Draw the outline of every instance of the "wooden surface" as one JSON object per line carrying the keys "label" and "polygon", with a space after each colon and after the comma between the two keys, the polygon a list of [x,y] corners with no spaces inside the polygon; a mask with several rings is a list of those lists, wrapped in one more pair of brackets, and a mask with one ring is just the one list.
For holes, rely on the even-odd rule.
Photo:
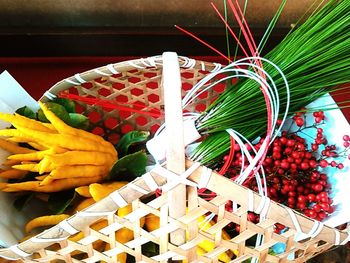
{"label": "wooden surface", "polygon": [[[141,28],[150,27],[172,27],[176,24],[191,27],[216,27],[223,28],[222,24],[211,6],[212,1],[222,13],[223,11],[223,0],[170,0],[166,1],[162,0],[101,0],[97,1],[93,0],[81,0],[69,1],[59,0],[55,1],[39,0],[24,1],[22,0],[2,0],[0,3],[0,25],[4,25],[12,27],[73,27],[77,28],[92,27],[137,27]],[[247,6],[246,19],[252,27],[263,27],[267,25],[281,2],[281,0],[269,0],[262,3],[261,0],[249,0]],[[298,19],[308,8],[315,0],[295,0],[288,1],[277,27],[288,27]],[[245,0],[238,0],[243,9]]]}
{"label": "wooden surface", "polygon": [[[216,14],[210,4],[211,0],[171,0],[167,1],[159,0],[146,1],[142,0],[107,0],[95,1],[91,0],[57,1],[35,0],[31,1],[13,0],[2,0],[0,4],[0,56],[147,56],[151,54],[160,54],[164,51],[171,50],[183,55],[215,55],[212,51],[182,33],[173,26],[176,24],[188,29],[215,46],[222,51],[226,51],[225,29],[223,24]],[[247,7],[246,18],[257,41],[261,38],[268,24],[279,6],[280,0],[274,0],[264,1],[264,5],[260,0],[250,0]],[[301,17],[314,0],[289,0],[269,40],[266,51],[277,44],[289,30],[291,25]],[[223,12],[223,0],[213,0],[217,7]],[[230,11],[229,21],[232,27],[237,29],[237,25]],[[245,0],[240,0],[242,8]]]}

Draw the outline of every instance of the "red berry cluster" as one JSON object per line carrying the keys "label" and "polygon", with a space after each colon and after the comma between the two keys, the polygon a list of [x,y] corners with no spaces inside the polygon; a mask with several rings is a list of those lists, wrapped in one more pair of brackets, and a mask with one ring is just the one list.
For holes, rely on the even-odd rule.
{"label": "red berry cluster", "polygon": [[[335,162],[334,158],[342,156],[350,149],[350,136],[346,135],[343,137],[345,150],[343,153],[338,153],[335,145],[329,145],[324,135],[324,130],[318,126],[325,121],[325,116],[323,112],[314,112],[313,117],[314,123],[310,126],[306,126],[306,118],[304,113],[298,112],[292,119],[299,129],[297,132],[291,132],[283,131],[280,136],[275,139],[268,151],[267,156],[263,162],[263,167],[265,171],[267,180],[267,191],[270,198],[278,202],[286,205],[302,213],[311,218],[321,221],[334,211],[330,194],[331,186],[328,182],[328,177],[323,168],[331,167],[339,169],[344,169],[344,164]],[[239,147],[235,144],[235,153],[230,167],[227,171],[226,175],[233,179],[237,176],[240,171],[243,160]],[[312,143],[309,147],[304,139],[297,134],[304,129],[316,129],[316,135]],[[256,181],[252,176],[251,180],[246,180],[245,185],[255,191],[259,190]],[[248,216],[249,221],[256,222],[258,216],[254,214]],[[253,147],[257,150],[262,146],[263,138]],[[276,227],[277,232],[284,228],[282,226]],[[249,164],[243,163],[245,167]]]}

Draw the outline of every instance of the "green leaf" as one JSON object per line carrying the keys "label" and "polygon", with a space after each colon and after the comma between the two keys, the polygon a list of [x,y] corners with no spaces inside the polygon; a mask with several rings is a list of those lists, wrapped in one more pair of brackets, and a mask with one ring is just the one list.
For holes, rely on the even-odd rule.
{"label": "green leaf", "polygon": [[71,190],[63,191],[59,192],[50,194],[48,201],[48,206],[51,211],[55,214],[60,214],[64,212],[67,209],[74,199],[76,195],[75,189],[69,189]]}
{"label": "green leaf", "polygon": [[69,114],[70,113],[76,113],[75,107],[75,103],[71,100],[64,98],[55,98],[55,99],[51,101],[53,102],[63,106]]}
{"label": "green leaf", "polygon": [[36,115],[35,112],[32,111],[29,107],[25,106],[23,107],[22,107],[16,110],[16,114],[17,113],[28,118],[35,119],[36,119]]}
{"label": "green leaf", "polygon": [[129,147],[133,144],[142,142],[146,141],[150,134],[149,132],[145,131],[131,131],[124,135],[120,140],[116,148],[117,148],[118,154],[120,156],[125,156],[128,152]]}
{"label": "green leaf", "polygon": [[29,202],[34,196],[34,193],[27,193],[29,194],[22,195],[15,200],[13,204],[14,207],[19,211],[21,211]]}
{"label": "green leaf", "polygon": [[[48,102],[44,104],[46,104],[49,110],[50,110],[58,117],[66,123],[68,124],[70,119],[69,114],[65,108],[61,105],[56,103],[50,102]],[[38,118],[40,121],[48,123],[49,122],[41,109],[39,109],[38,114]]]}
{"label": "green leaf", "polygon": [[81,114],[75,113],[69,113],[69,117],[70,119],[68,124],[73,127],[85,130],[88,130],[89,126],[90,128],[90,123],[89,118]]}
{"label": "green leaf", "polygon": [[111,170],[108,177],[109,180],[118,181],[131,181],[145,173],[147,162],[147,155],[142,151],[140,151],[135,153],[127,155],[118,160],[114,165]]}

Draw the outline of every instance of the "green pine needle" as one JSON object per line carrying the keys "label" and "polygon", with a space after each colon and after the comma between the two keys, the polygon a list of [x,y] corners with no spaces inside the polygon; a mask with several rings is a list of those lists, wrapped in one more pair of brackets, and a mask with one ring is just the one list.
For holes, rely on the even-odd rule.
{"label": "green pine needle", "polygon": [[[264,57],[277,64],[286,77],[290,88],[291,99],[289,112],[293,113],[328,92],[334,90],[334,86],[336,86],[350,82],[350,0],[331,0],[318,11],[314,13],[302,24],[292,32],[277,46]],[[267,122],[265,101],[258,84],[250,79],[242,79],[232,86],[228,86],[226,90],[207,110],[198,120],[197,126],[202,134],[207,133],[211,135],[194,151],[193,159],[200,157],[200,161],[205,164],[215,161],[225,153],[230,148],[230,139],[225,130],[231,128],[235,129],[251,141],[266,131]],[[286,96],[283,81],[276,70],[270,64],[264,64],[264,69],[270,74],[279,90],[281,109],[286,107]],[[211,118],[204,118],[210,110]]]}

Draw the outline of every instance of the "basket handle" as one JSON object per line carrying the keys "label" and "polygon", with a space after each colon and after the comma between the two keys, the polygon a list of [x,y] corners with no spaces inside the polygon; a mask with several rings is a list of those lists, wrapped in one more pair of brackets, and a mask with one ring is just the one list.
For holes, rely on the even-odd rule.
{"label": "basket handle", "polygon": [[[185,152],[183,130],[183,121],[182,104],[181,89],[182,85],[181,80],[180,68],[177,54],[174,52],[164,52],[162,55],[163,62],[162,83],[165,109],[164,107],[166,128],[166,136],[167,140],[166,145],[166,161],[167,169],[178,174],[182,174],[185,170]],[[186,185],[180,184],[168,192],[169,215],[174,218],[178,218],[186,214]],[[186,241],[185,231],[180,229],[171,233],[170,238],[171,243],[178,245],[182,244]]]}

